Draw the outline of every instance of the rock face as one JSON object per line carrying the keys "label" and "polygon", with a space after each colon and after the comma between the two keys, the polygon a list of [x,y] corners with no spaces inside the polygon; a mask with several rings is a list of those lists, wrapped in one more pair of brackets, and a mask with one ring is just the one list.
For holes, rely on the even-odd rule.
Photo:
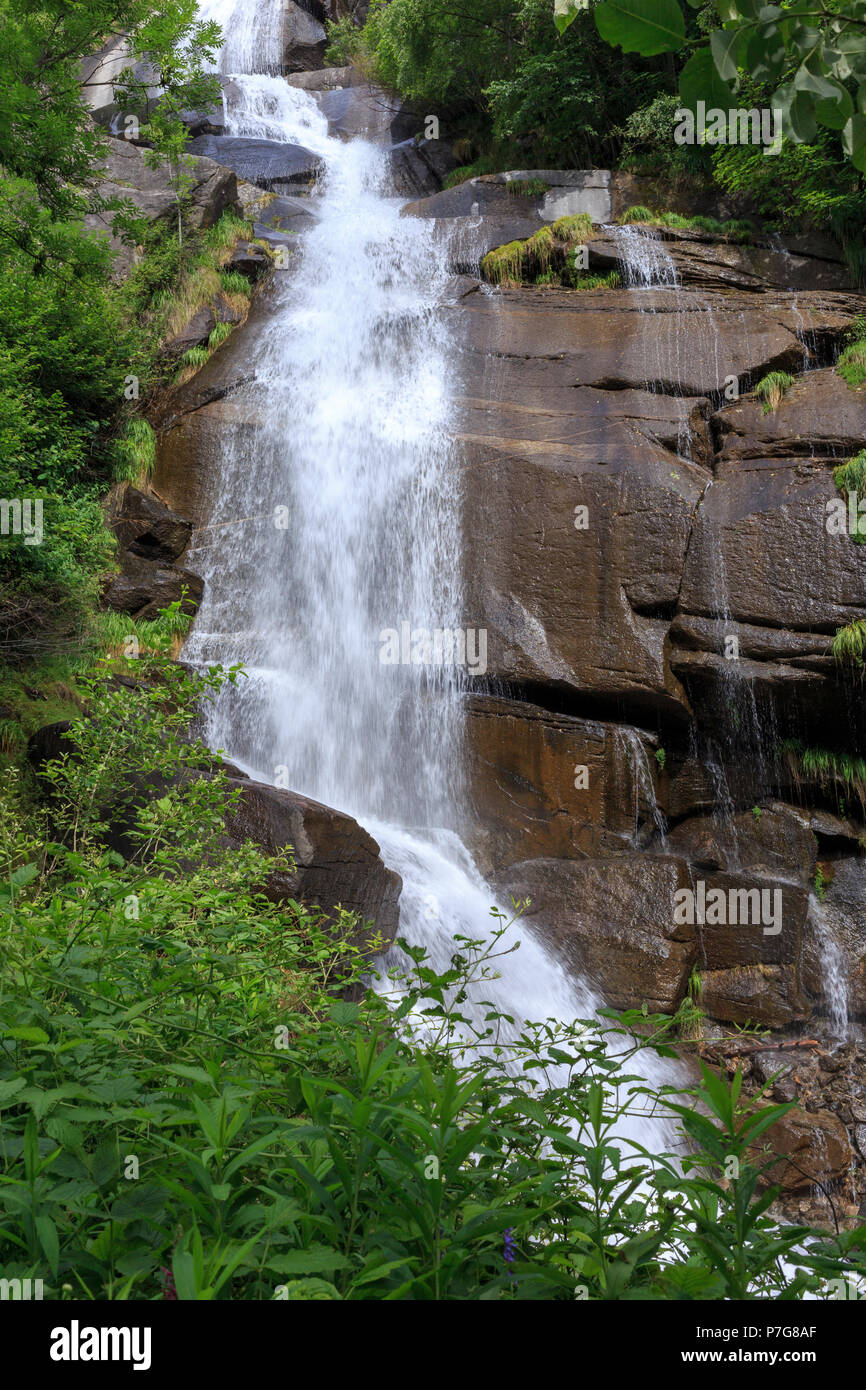
{"label": "rock face", "polygon": [[[682,288],[582,291],[535,287],[484,292],[472,276],[456,278],[446,309],[459,347],[454,425],[464,464],[466,625],[487,629],[487,677],[467,703],[466,761],[475,823],[469,834],[481,865],[505,891],[530,892],[539,928],[622,1004],[676,1007],[695,968],[703,980],[702,1008],[716,1021],[784,1029],[833,1018],[838,1004],[827,987],[826,950],[840,941],[848,1011],[866,1017],[862,827],[838,815],[838,795],[778,755],[778,739],[793,736],[822,747],[841,707],[856,730],[860,704],[827,650],[837,626],[865,611],[866,550],[823,526],[834,466],[866,443],[865,399],[822,363],[840,341],[860,302],[848,293],[730,288],[731,246],[719,246],[718,281]],[[215,358],[166,404],[155,483],[169,506],[203,520],[224,432],[240,428],[253,445],[262,401],[250,383],[246,335],[267,334],[270,308],[265,297]],[[438,208],[442,236],[469,222],[494,235],[504,204],[530,203],[493,182],[489,214],[461,215],[461,201]],[[678,891],[722,899],[741,919],[675,921]],[[775,412],[748,393],[767,370],[799,374]],[[673,247],[712,266],[713,244],[704,240]],[[826,902],[814,894],[820,864]]]}
{"label": "rock face", "polygon": [[[110,138],[107,142],[104,176],[99,186],[99,195],[107,199],[117,197],[131,201],[140,215],[148,221],[176,218],[177,208],[175,193],[164,170],[149,168],[145,161],[145,150],[127,140]],[[233,172],[208,158],[195,158],[189,168],[193,182],[187,194],[187,222],[190,227],[205,229],[213,225],[225,210],[237,205],[237,181]],[[90,214],[85,219],[85,226],[106,233],[116,257],[116,274],[126,273],[132,263],[132,251],[111,234],[111,214]]]}
{"label": "rock face", "polygon": [[240,791],[239,803],[227,822],[230,841],[238,843],[248,839],[275,855],[291,844],[297,872],[275,874],[265,887],[269,897],[277,901],[291,897],[319,907],[330,914],[339,906],[359,914],[358,942],[363,945],[375,931],[387,942],[393,941],[397,928],[401,878],[382,863],[377,842],[350,817],[301,795],[246,779],[229,779],[229,787]]}
{"label": "rock face", "polygon": [[192,531],[192,523],[188,518],[170,510],[160,499],[127,485],[109,496],[107,510],[107,520],[118,541],[121,573],[111,576],[103,587],[101,606],[142,619],[155,619],[160,609],[179,601],[184,612],[193,615],[201,598],[204,586],[200,577],[177,563],[187,548]]}
{"label": "rock face", "polygon": [[213,161],[233,171],[240,178],[266,190],[286,192],[315,178],[321,166],[320,158],[304,147],[260,138],[219,135],[201,135],[190,141],[188,147],[191,154]]}
{"label": "rock face", "polygon": [[675,923],[671,905],[676,891],[689,885],[686,862],[675,857],[622,854],[615,857],[581,861],[533,859],[511,867],[493,881],[501,901],[531,899],[523,918],[556,942],[574,970],[591,984],[615,1008],[639,1007],[645,1003],[650,1012],[674,1012],[681,999],[696,951],[694,925]]}

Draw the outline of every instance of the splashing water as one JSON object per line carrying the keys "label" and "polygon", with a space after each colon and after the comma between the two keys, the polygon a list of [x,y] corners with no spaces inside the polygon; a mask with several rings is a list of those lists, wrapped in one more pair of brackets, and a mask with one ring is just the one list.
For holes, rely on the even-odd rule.
{"label": "splashing water", "polygon": [[[386,863],[402,875],[400,934],[426,948],[436,969],[448,966],[457,933],[488,942],[499,923],[490,916],[493,898],[459,837],[464,808],[462,666],[431,660],[417,634],[460,633],[462,622],[459,458],[448,430],[457,353],[440,306],[448,280],[448,248],[423,219],[400,218],[400,200],[389,196],[387,152],[364,141],[332,140],[313,97],[273,76],[241,72],[256,57],[234,9],[220,64],[234,76],[225,102],[230,132],[306,145],[325,162],[313,201],[318,220],[299,242],[266,307],[266,324],[252,341],[247,369],[254,379],[232,394],[237,423],[223,430],[219,486],[206,524],[197,531],[189,564],[205,578],[205,595],[183,655],[193,663],[243,663],[249,678],[222,690],[209,715],[207,739],[248,771],[351,813],[375,835]],[[514,1019],[512,1038],[526,1021],[591,1017],[602,1001],[572,979],[528,928],[520,928],[521,950],[498,961],[499,978],[481,991]],[[659,1151],[672,1145],[671,1129],[660,1121],[638,1118],[623,1129]],[[673,1080],[670,1067],[647,1056],[629,1065],[654,1085]],[[468,1004],[481,1028],[487,1009],[477,997]],[[213,3],[202,8],[209,18],[230,7]],[[400,951],[393,947],[383,967],[398,966]],[[384,977],[378,987],[387,995],[396,987]]]}

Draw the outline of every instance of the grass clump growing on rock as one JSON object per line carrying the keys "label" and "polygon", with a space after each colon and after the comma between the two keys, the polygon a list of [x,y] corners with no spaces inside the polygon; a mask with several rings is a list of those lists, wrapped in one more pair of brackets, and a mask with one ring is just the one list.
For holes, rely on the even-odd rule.
{"label": "grass clump growing on rock", "polygon": [[866,759],[843,752],[806,746],[800,740],[793,739],[782,742],[782,750],[787,755],[796,781],[805,779],[817,781],[822,790],[841,784],[848,791],[855,795],[862,809],[866,807]]}
{"label": "grass clump growing on rock", "polygon": [[763,411],[765,415],[777,409],[786,393],[794,383],[794,377],[789,373],[782,371],[774,371],[767,374],[758,384],[756,388],[756,395],[763,403]]}
{"label": "grass clump growing on rock", "polygon": [[723,222],[711,217],[700,215],[688,216],[672,211],[655,211],[643,205],[636,205],[626,210],[619,220],[621,225],[640,224],[649,224],[687,231],[699,231],[727,241],[742,242],[751,240],[755,230],[753,224],[748,219],[729,219]]}
{"label": "grass clump growing on rock", "polygon": [[[834,481],[842,497],[847,500],[848,493],[855,493],[858,504],[866,495],[866,449],[834,470]],[[851,533],[854,541],[861,544],[866,543],[866,521],[858,515],[856,527]]]}
{"label": "grass clump growing on rock", "polygon": [[856,619],[837,631],[832,644],[832,653],[838,664],[856,668],[862,676],[866,665],[866,619]]}
{"label": "grass clump growing on rock", "polygon": [[508,194],[512,196],[535,197],[543,196],[548,191],[550,186],[544,180],[531,178],[529,179],[522,179],[506,180],[505,186]]}
{"label": "grass clump growing on rock", "polygon": [[849,387],[856,389],[866,382],[866,336],[850,344],[843,350],[838,359],[836,369],[838,373],[845,381]]}
{"label": "grass clump growing on rock", "polygon": [[127,481],[140,487],[146,484],[153,473],[156,457],[156,436],[149,422],[140,416],[130,420],[122,437],[117,441],[116,450],[115,478],[119,481]]}
{"label": "grass clump growing on rock", "polygon": [[[481,261],[482,274],[489,282],[502,285],[539,284],[569,284],[568,278],[574,271],[574,247],[592,234],[592,220],[586,213],[560,217],[556,222],[542,227],[527,239],[513,241],[491,251]],[[594,277],[600,281],[606,277]]]}

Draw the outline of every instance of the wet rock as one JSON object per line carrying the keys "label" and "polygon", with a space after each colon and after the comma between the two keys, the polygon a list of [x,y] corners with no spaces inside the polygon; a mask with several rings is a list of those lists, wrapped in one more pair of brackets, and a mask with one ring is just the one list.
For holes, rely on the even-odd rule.
{"label": "wet rock", "polygon": [[392,143],[394,127],[409,119],[409,128],[405,136],[401,134],[395,137],[400,140],[412,137],[423,128],[423,119],[409,118],[402,102],[379,87],[366,85],[348,85],[320,91],[317,96],[318,105],[328,120],[329,134],[344,139],[360,137],[376,143]]}
{"label": "wet rock", "polygon": [[289,85],[309,91],[320,92],[362,84],[364,80],[360,73],[351,66],[323,68],[309,71],[291,73],[286,79]]}
{"label": "wet rock", "polygon": [[702,972],[701,1006],[711,1018],[740,1025],[750,1023],[781,1030],[795,1022],[806,1021],[810,1012],[810,1006],[798,983],[795,970],[789,965],[758,964]]}
{"label": "wet rock", "polygon": [[393,147],[389,153],[394,191],[398,197],[416,198],[441,190],[445,177],[458,165],[449,145],[445,141],[420,139],[406,141]]}
{"label": "wet rock", "polygon": [[776,409],[765,412],[762,402],[754,396],[745,397],[717,412],[712,419],[712,428],[718,433],[720,460],[780,458],[787,461],[794,457],[825,458],[836,463],[860,451],[866,438],[866,392],[851,389],[833,368],[822,368],[798,377],[785,393]]}
{"label": "wet rock", "polygon": [[[862,855],[834,859],[823,867],[826,871],[824,901],[814,905],[809,936],[804,948],[803,969],[804,983],[824,1013],[832,1010],[834,990],[842,990],[850,1017],[866,1018],[866,863]],[[827,959],[838,959],[839,978],[834,980]]]}
{"label": "wet rock", "polygon": [[161,564],[127,552],[122,558],[123,572],[108,579],[101,598],[102,606],[138,619],[151,619],[157,617],[160,610],[177,601],[181,601],[181,611],[194,615],[203,592],[203,582],[199,576],[185,569]]}
{"label": "wet rock", "polygon": [[830,471],[822,467],[802,468],[793,460],[762,467],[742,463],[737,471],[721,476],[706,494],[697,513],[683,579],[680,603],[685,613],[717,615],[721,606],[734,621],[775,628],[832,632],[866,610],[866,548],[853,543],[850,536],[830,534],[826,527],[827,503],[839,498]]}
{"label": "wet rock", "polygon": [[627,855],[614,858],[596,858],[579,862],[537,859],[509,867],[493,881],[500,900],[531,898],[524,919],[560,950],[574,971],[602,993],[614,1008],[636,1008],[646,1004],[650,1011],[674,1012],[682,997],[695,956],[695,927],[674,923],[674,893],[689,884],[685,861],[674,857]]}
{"label": "wet rock", "polygon": [[361,945],[377,930],[388,943],[395,937],[399,918],[398,901],[402,885],[401,877],[382,863],[377,842],[349,816],[296,793],[246,779],[239,781],[229,779],[229,788],[240,788],[239,805],[227,820],[228,835],[233,844],[251,840],[271,854],[278,854],[288,845],[292,846],[296,873],[275,872],[264,888],[271,900],[296,899],[321,908],[331,914],[339,906],[359,914],[361,922],[356,938]]}
{"label": "wet rock", "polygon": [[477,824],[482,828],[473,843],[480,861],[489,872],[527,858],[564,859],[629,850],[640,826],[649,837],[654,828],[653,809],[647,794],[653,783],[655,740],[639,730],[556,714],[521,701],[475,695],[469,700],[466,739],[467,779]]}
{"label": "wet rock", "polygon": [[305,8],[291,0],[279,0],[282,45],[284,54],[284,70],[289,73],[320,69],[327,41],[327,35],[321,23]]}
{"label": "wet rock", "polygon": [[206,157],[234,171],[236,176],[265,190],[287,193],[293,185],[306,184],[316,177],[321,167],[321,158],[303,146],[251,137],[202,135],[191,141],[188,148],[191,154]]}
{"label": "wet rock", "polygon": [[748,812],[724,819],[717,815],[694,817],[683,821],[670,831],[668,838],[670,850],[706,867],[748,869],[751,874],[779,882],[810,885],[814,877],[817,851],[817,845],[802,816],[793,808],[777,806],[770,809],[758,808],[759,814]]}
{"label": "wet rock", "polygon": [[799,1191],[809,1187],[816,1181],[831,1182],[846,1174],[852,1158],[852,1152],[845,1129],[838,1117],[826,1110],[808,1114],[796,1107],[770,1127],[760,1151],[766,1156],[767,1150],[780,1156],[764,1178],[765,1182],[779,1184],[785,1192]]}
{"label": "wet rock", "polygon": [[129,485],[114,499],[109,511],[108,523],[117,538],[120,549],[129,551],[133,556],[164,563],[177,561],[188,546],[192,532],[192,523],[188,518],[171,511],[160,500]]}

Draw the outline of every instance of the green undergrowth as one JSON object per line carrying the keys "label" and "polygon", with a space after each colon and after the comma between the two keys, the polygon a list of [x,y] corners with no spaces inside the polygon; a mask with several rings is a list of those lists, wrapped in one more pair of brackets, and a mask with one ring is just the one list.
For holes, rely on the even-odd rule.
{"label": "green undergrowth", "polygon": [[795,378],[789,373],[782,371],[771,371],[756,385],[755,394],[763,404],[763,414],[769,414],[777,409],[786,393],[794,383]]}
{"label": "green undergrowth", "polygon": [[[674,1060],[678,1023],[647,1012],[523,1024],[517,1034],[494,1004],[470,1018],[462,1009],[469,989],[483,998],[520,929],[499,913],[486,940],[456,937],[451,962],[434,970],[421,947],[401,942],[393,1008],[363,985],[383,938],[352,914],[267,897],[260,888],[274,874],[292,871],[291,845],[268,854],[240,837],[228,845],[223,829],[241,794],[189,730],[193,718],[239,670],[194,675],[158,658],[129,662],[124,685],[98,667],[81,679],[85,707],[30,799],[12,770],[0,784],[0,1259],[5,1279],[42,1279],[45,1299],[131,1301],[501,1301],[692,1300],[833,1297],[828,1280],[866,1275],[866,1229],[827,1234],[775,1223],[769,1133],[789,1109],[702,1069],[699,1082],[647,1085],[635,1058],[643,1050]],[[622,1138],[623,1125],[648,1112],[669,1117],[671,1138],[643,1149]]]}
{"label": "green undergrowth", "polygon": [[850,388],[855,389],[866,383],[866,322],[859,316],[850,335],[851,339],[841,352],[836,363],[836,370]]}
{"label": "green undergrowth", "polygon": [[751,241],[755,234],[754,224],[747,219],[731,219],[720,221],[714,218],[700,215],[686,216],[670,211],[655,211],[643,205],[634,205],[626,210],[619,219],[621,225],[639,224],[649,224],[677,229],[700,231],[730,242],[741,243]]}

